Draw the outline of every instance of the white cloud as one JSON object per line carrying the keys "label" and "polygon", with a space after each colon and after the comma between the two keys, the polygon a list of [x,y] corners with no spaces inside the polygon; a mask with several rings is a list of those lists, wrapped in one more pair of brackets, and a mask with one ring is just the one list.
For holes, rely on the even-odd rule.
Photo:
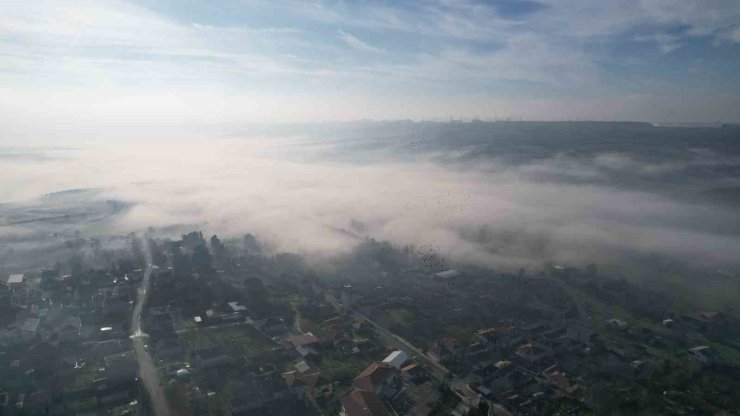
{"label": "white cloud", "polygon": [[[445,116],[458,110],[450,110],[453,95],[459,111],[472,108],[478,114],[495,112],[541,114],[541,110],[522,110],[522,103],[533,103],[518,96],[538,98],[545,102],[558,99],[552,91],[585,97],[606,94],[621,95],[610,102],[629,101],[619,89],[620,73],[606,70],[600,56],[588,50],[591,43],[602,45],[623,38],[653,42],[666,54],[685,43],[685,36],[707,34],[727,43],[740,41],[736,6],[716,3],[703,8],[697,1],[675,4],[658,1],[632,2],[548,2],[541,12],[508,21],[482,2],[462,1],[423,2],[401,6],[372,3],[276,3],[272,5],[295,19],[309,19],[361,54],[351,54],[338,42],[326,42],[323,34],[277,22],[274,28],[183,22],[130,3],[107,0],[78,0],[70,2],[43,0],[31,2],[13,1],[0,3],[0,84],[4,113],[32,112],[33,108],[54,108],[49,118],[63,120],[62,114],[100,114],[86,103],[101,101],[110,90],[126,104],[122,114],[137,113],[137,107],[150,109],[143,119],[153,119],[148,114],[178,114],[189,119],[227,119],[213,116],[215,108],[236,120],[262,116],[274,121],[279,115],[293,119],[363,117]],[[616,114],[606,107],[596,118],[621,118],[624,108]],[[667,30],[673,25],[687,25],[686,34]],[[318,108],[307,103],[313,100],[333,107]],[[588,108],[581,118],[592,117],[595,110]],[[109,110],[105,117],[127,118]],[[383,39],[381,48],[367,39]],[[691,114],[688,101],[680,114]],[[347,103],[362,103],[355,112]],[[559,118],[561,113],[553,112],[544,118]],[[356,33],[372,33],[372,37],[358,37]],[[655,116],[661,109],[648,109]],[[67,105],[56,103],[62,96]],[[399,38],[398,46],[388,39]],[[135,99],[147,99],[138,106]],[[97,97],[93,102],[79,99]],[[419,51],[414,42],[425,46]]]}
{"label": "white cloud", "polygon": [[355,36],[348,33],[340,30],[338,33],[341,40],[351,47],[357,50],[364,52],[378,53],[382,53],[384,51],[382,49],[375,47],[363,41]]}
{"label": "white cloud", "polygon": [[[620,172],[632,170],[638,163],[622,155],[597,155],[594,166],[582,160],[573,165],[561,160],[544,160],[521,166],[470,167],[443,166],[422,161],[403,163],[385,161],[362,165],[340,164],[319,160],[297,163],[273,155],[296,150],[293,139],[252,137],[235,140],[180,140],[168,142],[89,143],[57,160],[8,160],[0,166],[0,195],[4,201],[34,197],[43,193],[73,188],[104,188],[100,198],[125,200],[136,205],[110,223],[96,223],[94,228],[123,232],[179,224],[198,224],[206,231],[234,237],[249,231],[273,242],[278,249],[328,255],[350,250],[356,242],[334,229],[347,228],[353,219],[365,223],[369,236],[402,244],[435,244],[445,255],[495,267],[516,268],[550,261],[580,264],[612,260],[631,250],[672,255],[709,263],[736,263],[740,243],[736,235],[711,233],[711,229],[738,220],[736,211],[699,203],[690,204],[661,196],[587,184],[577,185],[532,180],[533,173],[568,176],[586,164],[594,169]],[[656,174],[652,167],[643,174]]]}
{"label": "white cloud", "polygon": [[681,46],[679,41],[680,37],[664,33],[656,33],[658,34],[636,36],[635,40],[642,42],[646,42],[655,43],[658,47],[662,53],[669,53],[677,49]]}

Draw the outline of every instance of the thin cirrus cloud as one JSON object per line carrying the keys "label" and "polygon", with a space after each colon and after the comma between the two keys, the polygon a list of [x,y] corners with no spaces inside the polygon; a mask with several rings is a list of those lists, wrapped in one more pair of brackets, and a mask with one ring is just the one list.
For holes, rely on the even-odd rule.
{"label": "thin cirrus cloud", "polygon": [[[539,1],[432,1],[394,4],[301,2],[212,2],[49,0],[26,2],[14,0],[0,4],[0,104],[13,132],[23,128],[21,121],[48,115],[51,120],[60,115],[51,103],[68,98],[70,103],[85,101],[73,112],[84,120],[91,101],[78,99],[82,96],[108,101],[111,93],[131,103],[145,89],[148,94],[183,97],[209,97],[209,101],[186,98],[175,106],[164,103],[143,113],[176,116],[183,107],[206,108],[245,106],[251,111],[230,116],[235,123],[241,119],[275,121],[274,100],[291,111],[279,111],[281,121],[302,121],[372,117],[389,118],[465,116],[517,116],[556,119],[567,118],[626,119],[633,116],[627,107],[636,101],[683,102],[668,120],[658,108],[640,113],[643,120],[674,121],[689,119],[739,121],[723,108],[728,102],[738,104],[740,37],[740,5],[732,1],[649,0],[625,2]],[[610,104],[582,115],[576,111],[597,97]],[[116,116],[130,113],[132,123],[140,115],[135,104]],[[527,102],[539,108],[545,101],[553,111],[528,111]],[[560,109],[565,104],[575,110],[564,115]],[[317,113],[315,102],[328,104]],[[696,106],[693,98],[710,105]]]}
{"label": "thin cirrus cloud", "polygon": [[354,36],[346,32],[340,30],[338,33],[340,38],[349,46],[353,48],[361,51],[366,52],[378,53],[383,52],[382,50],[369,44]]}

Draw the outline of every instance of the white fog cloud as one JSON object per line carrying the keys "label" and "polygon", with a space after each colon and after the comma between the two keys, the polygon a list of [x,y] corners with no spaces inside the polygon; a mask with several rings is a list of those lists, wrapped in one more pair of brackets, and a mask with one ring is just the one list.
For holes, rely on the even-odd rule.
{"label": "white fog cloud", "polygon": [[[719,223],[737,220],[737,214],[716,206],[688,203],[649,193],[609,189],[603,186],[568,184],[534,179],[543,172],[573,175],[574,166],[557,159],[511,168],[483,166],[461,170],[427,162],[383,163],[364,165],[348,165],[324,161],[296,162],[273,156],[292,146],[290,140],[223,140],[154,142],[147,145],[90,147],[61,153],[62,158],[31,162],[20,159],[0,165],[0,186],[5,200],[32,198],[44,193],[73,188],[103,188],[100,198],[122,200],[135,205],[107,225],[112,233],[181,224],[195,224],[208,233],[237,237],[249,231],[273,243],[277,249],[325,256],[350,250],[358,241],[336,229],[350,229],[352,220],[364,223],[367,236],[400,244],[431,245],[452,258],[498,267],[518,267],[552,261],[576,264],[592,261],[607,261],[622,252],[637,251],[679,256],[705,263],[735,263],[740,243],[734,234],[716,234]],[[636,164],[623,155],[597,155],[592,166],[609,171],[631,171]],[[646,176],[654,172],[644,166]]]}

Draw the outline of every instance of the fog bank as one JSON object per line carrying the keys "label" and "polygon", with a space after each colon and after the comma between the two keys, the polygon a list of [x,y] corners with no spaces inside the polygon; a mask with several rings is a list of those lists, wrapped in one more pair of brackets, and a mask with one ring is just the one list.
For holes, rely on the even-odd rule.
{"label": "fog bank", "polygon": [[[550,262],[572,264],[607,262],[625,253],[655,253],[709,265],[735,266],[740,252],[740,215],[732,206],[705,199],[676,197],[676,189],[696,187],[696,181],[667,182],[661,178],[681,174],[682,170],[719,160],[699,151],[693,160],[647,162],[627,152],[600,151],[576,158],[565,152],[514,162],[500,154],[474,160],[438,149],[393,156],[376,152],[387,145],[379,144],[365,154],[363,146],[347,151],[347,142],[334,144],[324,136],[273,136],[157,142],[135,142],[131,145],[87,144],[77,148],[33,149],[4,149],[0,175],[0,193],[6,209],[29,204],[41,195],[66,189],[89,188],[97,190],[87,199],[120,201],[128,207],[94,224],[93,231],[119,233],[180,224],[193,224],[225,238],[250,232],[271,243],[276,249],[326,257],[353,249],[359,238],[368,237],[404,245],[429,246],[451,259],[495,267],[518,268]],[[648,178],[634,186],[609,179],[614,176]],[[23,225],[8,226],[7,214],[0,234],[22,233]],[[738,177],[725,173],[713,181],[733,185]],[[721,166],[735,166],[735,158]]]}

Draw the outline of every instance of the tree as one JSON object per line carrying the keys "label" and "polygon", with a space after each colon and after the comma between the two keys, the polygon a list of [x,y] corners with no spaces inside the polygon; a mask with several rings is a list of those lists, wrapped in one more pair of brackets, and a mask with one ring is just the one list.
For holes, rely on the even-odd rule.
{"label": "tree", "polygon": [[192,264],[195,269],[199,271],[203,271],[210,270],[212,266],[212,257],[206,246],[201,244],[195,247],[192,254],[191,259]]}
{"label": "tree", "polygon": [[258,241],[252,234],[249,233],[245,235],[243,240],[244,248],[247,254],[256,255],[260,255],[262,250]]}
{"label": "tree", "polygon": [[143,245],[141,240],[135,235],[132,232],[130,235],[132,247],[135,263],[137,267],[142,267],[146,265],[146,256],[144,250],[146,249]]}
{"label": "tree", "polygon": [[147,243],[147,245],[151,253],[152,259],[152,263],[159,266],[165,266],[167,263],[167,258],[161,247],[154,240],[150,238]]}
{"label": "tree", "polygon": [[199,245],[205,245],[206,242],[201,231],[193,231],[193,232],[186,234],[182,236],[182,242],[183,246],[187,249],[194,249]]}
{"label": "tree", "polygon": [[250,309],[261,315],[267,314],[270,310],[270,306],[268,298],[268,294],[263,284],[258,278],[251,277],[244,280],[246,304]]}
{"label": "tree", "polygon": [[68,263],[71,271],[71,275],[76,279],[82,276],[83,272],[84,272],[83,267],[83,261],[80,255],[76,254],[69,258]]}
{"label": "tree", "polygon": [[210,244],[213,255],[219,261],[223,259],[225,252],[225,247],[218,237],[215,233],[210,240]]}
{"label": "tree", "polygon": [[178,242],[171,242],[168,247],[172,260],[172,264],[175,276],[183,276],[191,273],[192,269],[191,261],[190,257],[183,253]]}

